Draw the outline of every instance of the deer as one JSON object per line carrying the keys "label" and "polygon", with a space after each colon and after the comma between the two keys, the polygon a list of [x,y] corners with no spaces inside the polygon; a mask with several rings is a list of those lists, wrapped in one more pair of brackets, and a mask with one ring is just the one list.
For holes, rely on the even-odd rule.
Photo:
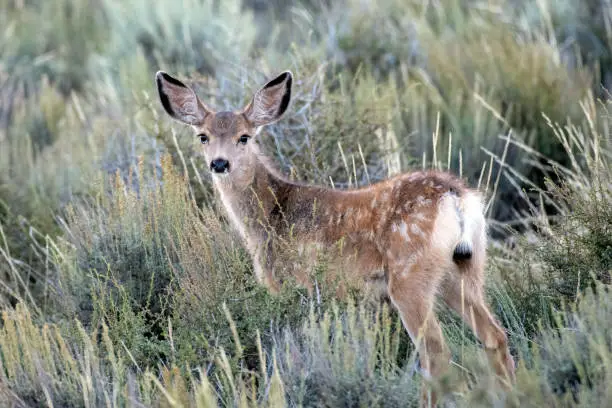
{"label": "deer", "polygon": [[[340,189],[293,181],[283,175],[259,147],[260,129],[281,119],[290,106],[293,76],[290,71],[283,72],[256,91],[249,103],[242,110],[217,112],[201,101],[192,88],[163,71],[158,71],[155,77],[160,102],[166,113],[175,120],[190,126],[201,144],[202,154],[212,174],[212,182],[231,223],[242,239],[252,259],[254,273],[258,281],[274,292],[278,291],[277,262],[281,257],[270,243],[270,236],[290,237],[301,246],[311,245],[315,248],[331,248],[342,240],[342,250],[337,252],[334,261],[345,266],[349,272],[344,279],[381,285],[399,314],[405,329],[415,345],[419,358],[420,371],[426,380],[438,379],[449,367],[451,357],[434,310],[435,300],[440,298],[464,320],[483,345],[496,374],[507,388],[514,380],[514,360],[509,350],[507,335],[488,307],[484,293],[487,235],[483,193],[467,186],[462,179],[448,172],[429,170],[404,173],[363,187]],[[422,392],[422,405],[436,403],[435,392]],[[313,255],[306,248],[304,256]]]}

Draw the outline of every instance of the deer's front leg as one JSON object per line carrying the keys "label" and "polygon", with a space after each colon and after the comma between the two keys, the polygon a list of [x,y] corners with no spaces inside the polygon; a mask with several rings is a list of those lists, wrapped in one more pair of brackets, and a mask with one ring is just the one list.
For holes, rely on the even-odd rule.
{"label": "deer's front leg", "polygon": [[265,285],[271,293],[276,294],[280,291],[280,284],[274,279],[274,257],[271,244],[265,240],[262,244],[254,246],[254,248],[250,251],[252,255],[254,273],[259,283]]}
{"label": "deer's front leg", "polygon": [[287,258],[285,252],[279,258],[276,254],[279,249],[274,247],[273,243],[269,242],[259,246],[253,253],[253,261],[254,271],[259,282],[268,287],[271,293],[278,294],[282,286],[288,279],[307,290],[309,295],[312,296],[314,292],[314,287],[311,274],[310,269],[316,261],[316,253],[313,248],[300,256],[296,254],[290,254]]}

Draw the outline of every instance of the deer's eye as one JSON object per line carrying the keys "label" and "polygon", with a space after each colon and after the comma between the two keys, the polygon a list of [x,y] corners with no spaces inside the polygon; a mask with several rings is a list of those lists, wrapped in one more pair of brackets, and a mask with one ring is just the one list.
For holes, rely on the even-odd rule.
{"label": "deer's eye", "polygon": [[238,141],[239,144],[246,145],[247,143],[250,138],[250,136],[246,135],[241,135]]}
{"label": "deer's eye", "polygon": [[209,142],[209,138],[208,136],[204,134],[200,134],[199,136],[201,144],[207,144]]}

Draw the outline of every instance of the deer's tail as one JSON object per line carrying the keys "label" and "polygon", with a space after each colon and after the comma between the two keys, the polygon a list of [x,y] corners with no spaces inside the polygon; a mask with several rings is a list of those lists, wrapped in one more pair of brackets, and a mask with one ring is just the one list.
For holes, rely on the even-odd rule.
{"label": "deer's tail", "polygon": [[485,230],[486,226],[484,214],[484,207],[482,199],[478,193],[473,192],[469,192],[458,199],[456,209],[461,229],[461,234],[460,239],[454,249],[453,256],[453,261],[466,261],[472,258],[475,251],[484,249],[486,233]]}

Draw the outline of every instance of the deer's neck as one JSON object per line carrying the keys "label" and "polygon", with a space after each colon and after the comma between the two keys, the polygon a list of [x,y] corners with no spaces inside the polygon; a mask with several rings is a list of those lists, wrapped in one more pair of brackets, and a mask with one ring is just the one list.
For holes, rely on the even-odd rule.
{"label": "deer's neck", "polygon": [[216,188],[232,222],[245,240],[249,241],[255,239],[259,240],[267,237],[267,232],[277,224],[277,218],[286,211],[290,211],[287,205],[296,186],[284,177],[263,159],[256,162],[254,176],[250,184],[237,188],[230,183],[226,183],[222,180],[215,180]]}

